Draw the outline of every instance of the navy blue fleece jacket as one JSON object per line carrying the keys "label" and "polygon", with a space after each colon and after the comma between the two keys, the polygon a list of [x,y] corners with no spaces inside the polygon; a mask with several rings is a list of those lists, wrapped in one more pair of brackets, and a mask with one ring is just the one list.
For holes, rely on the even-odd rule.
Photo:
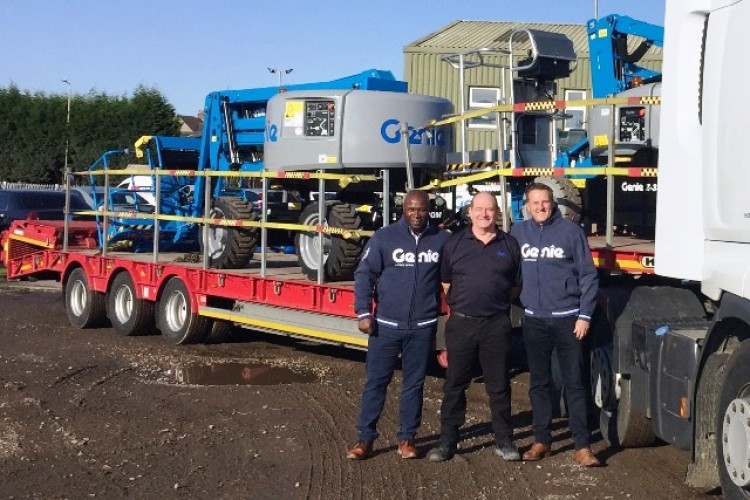
{"label": "navy blue fleece jacket", "polygon": [[556,208],[551,217],[541,224],[529,219],[513,226],[510,234],[516,238],[521,248],[522,268],[522,290],[520,298],[527,315],[538,317],[561,317],[577,315],[581,319],[590,320],[594,311],[598,289],[598,277],[585,235],[582,229],[574,223],[561,217],[559,212]]}
{"label": "navy blue fleece jacket", "polygon": [[450,236],[447,232],[428,227],[415,238],[403,216],[399,221],[376,231],[369,241],[355,273],[355,311],[360,319],[371,314],[373,303],[376,303],[375,319],[380,323],[390,327],[400,329],[421,328],[435,323],[438,314],[441,285],[440,278],[440,258],[443,246]]}

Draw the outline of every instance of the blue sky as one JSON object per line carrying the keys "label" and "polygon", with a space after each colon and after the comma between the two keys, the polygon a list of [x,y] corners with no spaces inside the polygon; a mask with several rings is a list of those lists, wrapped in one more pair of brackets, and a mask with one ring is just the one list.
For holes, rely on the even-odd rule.
{"label": "blue sky", "polygon": [[[454,0],[411,1],[271,0],[130,0],[123,2],[99,0],[0,0],[4,20],[0,36],[0,88],[13,84],[24,90],[67,95],[68,87],[60,79],[70,80],[73,93],[104,92],[111,95],[131,95],[138,84],[159,89],[180,114],[194,114],[203,107],[205,95],[214,90],[277,85],[278,77],[267,72],[269,67],[294,70],[282,81],[292,83],[334,79],[372,68],[391,70],[398,79],[404,75],[402,47],[456,20],[519,21],[583,23],[594,16],[595,0],[473,0],[461,3]],[[665,0],[598,0],[599,16],[616,12],[663,26]]]}

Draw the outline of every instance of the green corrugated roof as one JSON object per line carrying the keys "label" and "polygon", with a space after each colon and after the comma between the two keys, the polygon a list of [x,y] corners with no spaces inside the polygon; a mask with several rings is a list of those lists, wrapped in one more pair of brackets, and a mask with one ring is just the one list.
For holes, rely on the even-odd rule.
{"label": "green corrugated roof", "polygon": [[[507,40],[509,33],[518,28],[525,28],[565,34],[570,38],[579,57],[588,55],[588,48],[586,26],[581,24],[536,23],[521,22],[501,22],[458,20],[438,30],[409,44],[404,48],[405,52],[413,52],[422,49],[444,49],[455,50],[479,48],[508,48]],[[662,49],[658,47],[651,47],[644,59],[662,59]],[[631,51],[639,44],[641,39],[634,37],[630,37],[628,45]],[[518,50],[528,50],[528,44],[518,43]]]}

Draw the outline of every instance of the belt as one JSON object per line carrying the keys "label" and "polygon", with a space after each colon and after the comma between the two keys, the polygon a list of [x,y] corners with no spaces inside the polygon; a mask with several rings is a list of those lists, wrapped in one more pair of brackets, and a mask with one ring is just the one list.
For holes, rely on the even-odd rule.
{"label": "belt", "polygon": [[450,315],[458,317],[463,319],[476,320],[484,320],[494,318],[503,315],[507,314],[507,312],[502,312],[490,315],[478,316],[473,315],[469,315],[456,311],[450,311]]}

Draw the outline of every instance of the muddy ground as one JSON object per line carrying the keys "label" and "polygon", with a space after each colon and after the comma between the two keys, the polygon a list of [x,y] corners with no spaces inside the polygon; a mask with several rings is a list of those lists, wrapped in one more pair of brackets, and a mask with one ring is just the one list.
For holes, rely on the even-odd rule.
{"label": "muddy ground", "polygon": [[[424,460],[401,460],[395,452],[396,399],[392,392],[383,417],[375,457],[362,463],[344,460],[344,452],[355,436],[354,427],[364,372],[364,353],[243,331],[221,344],[177,347],[166,344],[159,336],[120,338],[110,329],[77,331],[68,325],[60,290],[27,289],[1,284],[0,293],[0,498],[229,498],[466,499],[525,498],[564,499],[589,498],[704,498],[705,493],[683,485],[688,455],[667,445],[635,450],[612,450],[595,433],[594,449],[607,465],[600,469],[583,469],[571,464],[572,443],[563,419],[555,422],[554,456],[537,463],[504,463],[493,454],[485,396],[480,382],[471,387],[465,439],[458,454],[450,463],[434,464]],[[438,375],[427,379],[424,422],[418,444],[423,452],[437,442],[441,381]],[[514,370],[513,403],[517,443],[526,448],[531,442],[526,372]]]}

